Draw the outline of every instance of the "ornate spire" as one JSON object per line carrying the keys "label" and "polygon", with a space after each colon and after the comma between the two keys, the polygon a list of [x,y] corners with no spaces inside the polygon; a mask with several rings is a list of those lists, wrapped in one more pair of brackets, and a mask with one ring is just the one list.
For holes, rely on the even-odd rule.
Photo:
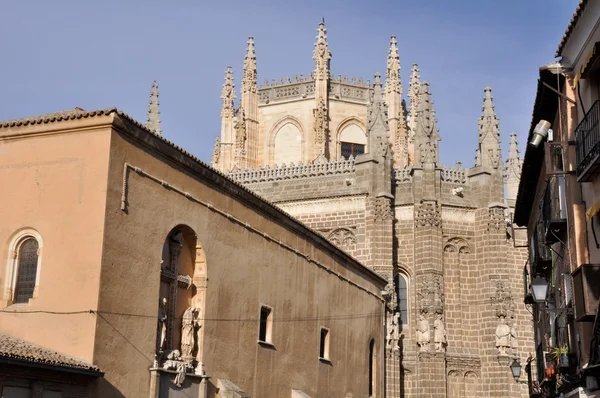
{"label": "ornate spire", "polygon": [[428,82],[424,82],[421,87],[419,93],[419,109],[417,112],[414,142],[415,140],[415,158],[417,163],[423,164],[429,164],[438,165],[438,143],[439,139],[438,130],[436,123],[435,112],[432,106],[431,95]]}
{"label": "ornate spire", "polygon": [[222,102],[221,117],[224,118],[233,117],[234,113],[234,99],[236,98],[234,81],[231,66],[227,66],[221,96]]}
{"label": "ornate spire", "polygon": [[478,121],[479,139],[479,154],[480,162],[476,165],[481,165],[487,167],[498,168],[501,164],[500,133],[499,128],[499,120],[495,113],[491,91],[491,87],[485,87],[483,100],[482,115]]}
{"label": "ornate spire", "polygon": [[161,135],[162,131],[160,125],[161,121],[159,117],[160,113],[159,106],[159,100],[158,85],[156,81],[153,81],[151,90],[145,127],[156,134]]}
{"label": "ornate spire", "polygon": [[511,137],[510,141],[508,157],[505,164],[505,177],[507,181],[514,179],[520,179],[521,174],[521,170],[523,159],[519,156],[518,142],[516,138],[516,133],[512,132],[510,135]]}
{"label": "ornate spire", "polygon": [[246,54],[244,60],[244,65],[242,85],[242,92],[244,93],[248,92],[257,93],[257,83],[256,58],[255,53],[254,42],[253,37],[249,37],[247,44]]}
{"label": "ornate spire", "polygon": [[408,92],[408,96],[410,100],[409,123],[409,127],[411,136],[414,136],[416,127],[416,120],[419,107],[419,99],[421,88],[421,84],[418,65],[417,64],[413,64],[411,72],[411,77]]}
{"label": "ornate spire", "polygon": [[400,60],[398,52],[396,36],[391,36],[390,45],[387,61],[386,84],[386,93],[393,93],[402,94],[402,89],[400,75]]}
{"label": "ornate spire", "polygon": [[379,72],[375,76],[373,88],[373,94],[368,109],[368,113],[367,134],[369,138],[369,149],[376,157],[387,157],[389,146],[389,133],[387,109],[384,99],[382,85]]}
{"label": "ornate spire", "polygon": [[324,19],[320,23],[318,29],[317,28],[318,34],[316,37],[317,40],[315,44],[315,48],[313,54],[313,61],[314,59],[316,64],[315,69],[315,78],[318,80],[327,80],[329,77],[329,67],[331,55],[327,42],[326,30],[325,26]]}
{"label": "ornate spire", "polygon": [[504,173],[506,188],[506,195],[509,205],[513,205],[512,201],[516,199],[519,187],[521,172],[523,161],[519,154],[518,143],[516,137],[516,133],[512,132],[510,141],[508,158],[505,164],[505,173]]}

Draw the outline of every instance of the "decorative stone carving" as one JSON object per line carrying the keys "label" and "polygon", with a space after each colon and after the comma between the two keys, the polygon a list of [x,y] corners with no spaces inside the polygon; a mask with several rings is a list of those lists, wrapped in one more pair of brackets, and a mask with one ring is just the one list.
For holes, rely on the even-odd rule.
{"label": "decorative stone carving", "polygon": [[235,128],[236,137],[235,138],[235,164],[239,167],[245,167],[244,161],[246,154],[246,141],[247,137],[246,126],[246,121],[245,114],[243,108],[239,109],[237,118],[238,118]]}
{"label": "decorative stone carving", "polygon": [[221,116],[223,118],[230,118],[234,116],[234,101],[236,97],[234,81],[231,66],[228,66],[226,71],[224,84],[223,85],[221,96],[222,101]]}
{"label": "decorative stone carving", "polygon": [[488,231],[500,231],[506,228],[506,223],[504,215],[504,210],[500,207],[489,208],[489,212]]}
{"label": "decorative stone carving", "polygon": [[434,163],[434,158],[437,150],[436,145],[437,144],[428,141],[419,145],[420,151],[421,156],[420,161],[421,164],[427,164]]}
{"label": "decorative stone carving", "polygon": [[400,77],[400,62],[397,45],[397,41],[395,36],[391,36],[390,45],[387,61],[386,86],[386,92],[391,93],[402,94],[402,89]]}
{"label": "decorative stone carving", "polygon": [[194,348],[196,341],[196,328],[199,326],[197,318],[198,313],[198,309],[194,307],[189,307],[184,313],[182,319],[181,344],[181,351],[184,361],[191,363],[193,359],[192,352]]}
{"label": "decorative stone carving", "polygon": [[434,313],[441,314],[443,311],[444,302],[443,279],[441,275],[432,274],[422,275],[418,288],[417,296],[419,307],[421,313]]}
{"label": "decorative stone carving", "polygon": [[330,175],[351,174],[355,172],[355,161],[352,156],[348,159],[331,160],[323,162],[317,162],[304,164],[300,162],[296,165],[292,166],[279,166],[272,168],[268,166],[263,168],[251,169],[235,170],[228,173],[228,177],[240,183],[245,184],[296,179],[308,177],[313,177]]}
{"label": "decorative stone carving", "polygon": [[219,160],[220,156],[220,137],[217,135],[215,139],[215,143],[213,151],[211,160],[211,164],[214,166],[218,165]]}
{"label": "decorative stone carving", "polygon": [[244,60],[244,64],[242,84],[242,93],[246,93],[248,92],[253,93],[257,93],[257,81],[256,60],[253,37],[249,37],[247,44],[247,48],[246,53]]}
{"label": "decorative stone carving", "polygon": [[163,369],[168,370],[176,370],[177,374],[174,381],[177,386],[180,387],[184,381],[187,372],[193,372],[194,368],[190,364],[183,361],[179,350],[174,350],[169,353],[166,360],[163,365]]}
{"label": "decorative stone carving", "polygon": [[325,25],[323,20],[319,25],[318,31],[317,40],[313,54],[313,60],[315,60],[315,76],[317,80],[325,80],[329,78],[329,64],[331,56],[327,42],[326,30]]}
{"label": "decorative stone carving", "polygon": [[394,170],[394,174],[396,182],[397,183],[411,182],[412,180],[412,170],[413,170],[411,166],[406,166],[408,167],[403,167],[395,168]]}
{"label": "decorative stone carving", "polygon": [[329,138],[328,123],[328,110],[324,100],[320,98],[317,105],[317,108],[313,109],[313,120],[315,139],[315,151],[318,156],[326,156],[326,143]]}
{"label": "decorative stone carving", "polygon": [[435,352],[441,352],[445,351],[446,341],[447,343],[446,336],[446,332],[443,320],[442,319],[442,314],[438,314],[434,323],[434,332]]}
{"label": "decorative stone carving", "polygon": [[466,177],[464,168],[462,166],[462,162],[457,162],[457,167],[451,167],[449,168],[444,165],[441,171],[441,176],[443,181],[459,184],[466,184]]}
{"label": "decorative stone carving", "polygon": [[388,315],[386,339],[386,345],[389,353],[400,350],[399,349],[398,343],[400,334],[399,329],[399,324],[400,312],[395,312],[393,313],[389,313]]}
{"label": "decorative stone carving", "polygon": [[496,342],[496,347],[498,350],[498,354],[504,356],[508,355],[507,351],[511,346],[511,328],[507,324],[504,316],[500,316],[498,325],[495,332]]}
{"label": "decorative stone carving", "polygon": [[417,344],[421,351],[427,351],[430,343],[431,338],[430,333],[430,327],[429,322],[424,315],[420,314],[417,324],[417,332],[416,338]]}
{"label": "decorative stone carving", "polygon": [[348,229],[344,228],[338,228],[333,231],[329,234],[328,239],[334,244],[340,248],[347,251],[353,248],[356,243],[356,238],[353,232]]}
{"label": "decorative stone carving", "polygon": [[417,206],[417,213],[415,217],[415,225],[417,228],[426,226],[437,227],[441,227],[441,215],[436,201],[428,201],[422,200],[420,204]]}
{"label": "decorative stone carving", "polygon": [[393,219],[393,215],[391,207],[391,200],[386,197],[379,197],[375,199],[375,220],[388,220]]}

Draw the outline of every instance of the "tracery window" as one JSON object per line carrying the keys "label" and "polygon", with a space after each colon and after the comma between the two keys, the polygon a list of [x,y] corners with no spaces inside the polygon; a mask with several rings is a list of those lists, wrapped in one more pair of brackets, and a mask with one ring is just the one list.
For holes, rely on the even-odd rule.
{"label": "tracery window", "polygon": [[35,286],[37,273],[39,244],[35,238],[30,237],[22,241],[18,248],[17,261],[17,277],[13,302],[16,303],[26,303],[33,297]]}

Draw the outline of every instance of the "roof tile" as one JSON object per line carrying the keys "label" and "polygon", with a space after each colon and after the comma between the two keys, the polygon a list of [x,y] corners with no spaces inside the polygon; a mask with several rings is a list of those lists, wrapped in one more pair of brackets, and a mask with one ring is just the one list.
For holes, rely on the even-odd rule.
{"label": "roof tile", "polygon": [[99,368],[93,365],[57,352],[34,344],[9,335],[0,333],[0,357],[48,365],[87,370],[100,372]]}

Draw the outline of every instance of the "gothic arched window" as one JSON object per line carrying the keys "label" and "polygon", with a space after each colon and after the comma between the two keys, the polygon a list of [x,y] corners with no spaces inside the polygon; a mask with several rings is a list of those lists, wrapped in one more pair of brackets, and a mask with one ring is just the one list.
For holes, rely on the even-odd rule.
{"label": "gothic arched window", "polygon": [[395,284],[396,284],[398,304],[398,310],[400,313],[400,325],[407,325],[409,320],[408,315],[409,315],[408,306],[408,287],[407,278],[402,274],[397,274]]}
{"label": "gothic arched window", "polygon": [[352,155],[354,158],[358,155],[364,154],[367,142],[367,137],[361,128],[355,124],[350,124],[342,130],[339,137],[340,145],[340,153],[343,158],[348,159]]}
{"label": "gothic arched window", "polygon": [[15,289],[13,301],[15,303],[26,303],[33,297],[37,275],[39,242],[33,237],[29,237],[19,243],[16,260],[17,266],[17,276],[15,285]]}

